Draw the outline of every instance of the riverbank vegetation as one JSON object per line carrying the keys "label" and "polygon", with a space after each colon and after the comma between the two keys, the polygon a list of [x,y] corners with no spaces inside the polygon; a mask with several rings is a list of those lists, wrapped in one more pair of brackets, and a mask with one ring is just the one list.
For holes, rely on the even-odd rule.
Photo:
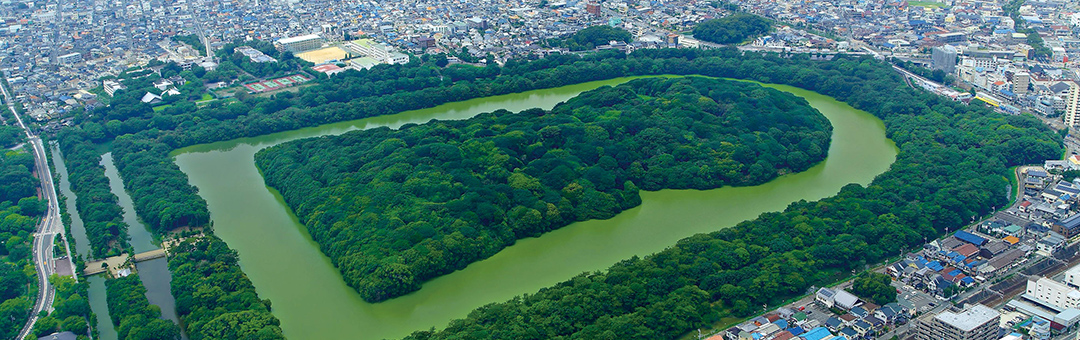
{"label": "riverbank vegetation", "polygon": [[168,320],[161,319],[161,312],[158,306],[151,305],[146,295],[147,290],[135,273],[124,277],[110,279],[105,282],[108,308],[110,316],[117,332],[119,340],[139,340],[143,339],[180,340],[180,327]]}
{"label": "riverbank vegetation", "polygon": [[491,338],[674,338],[728,316],[745,317],[761,311],[760,306],[773,306],[804,293],[809,286],[829,284],[830,273],[857,270],[920,245],[924,238],[937,238],[948,228],[955,230],[976,216],[983,216],[1008,202],[1005,176],[1009,166],[1056,158],[1061,152],[1060,138],[1032,116],[1005,116],[980,106],[969,106],[906,86],[887,64],[867,58],[842,58],[828,62],[810,62],[797,57],[790,59],[751,60],[740,64],[763,66],[750,69],[732,67],[741,63],[729,61],[717,64],[715,69],[750,73],[752,79],[783,82],[829,95],[884,119],[888,135],[901,149],[890,170],[877,177],[869,186],[847,185],[838,195],[815,202],[797,201],[782,212],[763,214],[758,218],[721,231],[688,237],[667,250],[642,258],[636,257],[621,262],[604,271],[584,274],[539,292],[479,308],[463,319],[452,321],[445,330],[416,332],[408,339]]}
{"label": "riverbank vegetation", "polygon": [[105,174],[105,167],[101,165],[101,153],[88,134],[86,130],[66,129],[61,131],[58,137],[59,145],[68,169],[70,186],[76,197],[76,208],[83,221],[92,256],[99,259],[121,254],[130,247],[127,232],[128,226],[123,220],[122,210],[118,203],[118,197],[112,193],[109,181]]}
{"label": "riverbank vegetation", "polygon": [[[46,202],[38,198],[37,193],[40,182],[33,175],[35,161],[31,152],[6,150],[0,154],[0,339],[15,338],[27,320],[38,293],[36,271],[32,257],[33,234],[42,216],[47,210]],[[49,280],[56,289],[52,312],[38,319],[31,335],[43,336],[58,331],[71,331],[86,338],[88,322],[94,320],[86,299],[87,293],[85,284],[76,284],[72,278],[53,275]]]}
{"label": "riverbank vegetation", "polygon": [[[907,88],[885,63],[870,58],[839,55],[830,61],[813,61],[803,54],[787,57],[726,48],[714,50],[678,49],[638,50],[629,55],[614,50],[582,55],[554,55],[535,61],[509,61],[503,66],[454,68],[454,80],[432,63],[375,66],[372,70],[343,72],[332,79],[319,78],[295,93],[285,92],[269,97],[244,97],[228,103],[214,102],[200,108],[179,106],[164,111],[114,117],[118,124],[148,127],[115,140],[133,145],[115,159],[128,188],[136,180],[166,189],[131,194],[136,201],[158,192],[194,192],[185,175],[172,162],[167,152],[176,148],[429,107],[448,102],[634,75],[695,74],[783,83],[829,95],[884,119],[889,135],[902,149],[895,165],[868,187],[848,186],[837,196],[817,202],[797,202],[782,213],[767,214],[728,230],[691,237],[657,255],[627,260],[602,273],[591,273],[513,301],[487,306],[452,324],[444,332],[416,334],[416,338],[494,334],[500,332],[575,334],[586,339],[594,333],[677,334],[724,315],[749,315],[756,307],[801,293],[808,284],[821,283],[825,274],[877,261],[943,232],[1004,204],[1006,166],[1052,159],[1061,154],[1060,136],[1047,132],[1036,119],[998,115],[982,107],[968,106]],[[164,198],[138,212],[172,216],[182,210],[191,222],[209,214],[196,194]],[[118,136],[103,129],[110,107],[76,117],[82,129],[95,122],[106,140]],[[620,291],[620,303],[600,309],[582,301],[602,292]],[[161,167],[136,177],[139,166],[126,164],[136,160]],[[225,293],[254,292],[230,283],[213,286]],[[197,319],[210,320],[227,312],[221,308],[200,313]],[[179,299],[192,293],[180,294],[174,269],[174,295]],[[170,266],[181,266],[192,260],[170,258]],[[212,267],[216,258],[203,257],[199,265]],[[148,128],[154,120],[168,128]],[[181,318],[196,318],[190,312]]]}
{"label": "riverbank vegetation", "polygon": [[231,339],[256,339],[263,340],[284,339],[277,319],[270,312],[270,300],[259,300],[254,287],[239,266],[237,253],[214,235],[192,238],[170,249],[169,268],[172,273],[172,293],[176,299],[177,312],[185,324],[187,335],[191,340]]}
{"label": "riverbank vegetation", "polygon": [[499,111],[464,120],[408,125],[397,131],[384,128],[284,143],[261,151],[254,158],[270,186],[277,188],[345,278],[367,301],[380,301],[415,291],[425,281],[488,257],[524,237],[534,237],[577,221],[609,218],[642,202],[638,190],[695,189],[758,185],[785,173],[800,172],[825,158],[831,129],[827,119],[800,97],[750,83],[695,77],[671,79],[651,78],[586,92],[547,112],[537,109],[517,113]]}
{"label": "riverbank vegetation", "polygon": [[[48,280],[55,289],[55,293],[52,307],[53,311],[46,316],[40,317],[35,324],[32,335],[42,337],[57,332],[69,331],[77,335],[79,340],[88,339],[89,324],[96,324],[96,316],[92,312],[88,300],[88,283],[84,281],[78,283],[71,277],[54,274]],[[24,317],[19,325],[27,321]]]}
{"label": "riverbank vegetation", "polygon": [[722,18],[707,20],[697,24],[692,31],[693,37],[701,40],[721,44],[738,44],[755,37],[769,32],[772,26],[772,22],[765,18],[753,14],[742,12],[737,12]]}

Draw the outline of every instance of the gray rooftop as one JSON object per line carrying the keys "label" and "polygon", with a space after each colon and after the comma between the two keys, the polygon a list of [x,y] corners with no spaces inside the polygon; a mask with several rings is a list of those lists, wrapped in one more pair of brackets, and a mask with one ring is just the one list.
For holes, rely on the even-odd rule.
{"label": "gray rooftop", "polygon": [[934,317],[944,323],[961,330],[967,332],[971,331],[980,326],[1000,316],[1000,314],[995,310],[980,304],[978,304],[961,313],[943,312]]}

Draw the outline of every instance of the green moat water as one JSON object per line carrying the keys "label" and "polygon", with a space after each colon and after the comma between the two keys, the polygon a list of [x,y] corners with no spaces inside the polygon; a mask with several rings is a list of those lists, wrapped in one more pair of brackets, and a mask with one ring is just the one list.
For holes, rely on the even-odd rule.
{"label": "green moat water", "polygon": [[417,330],[443,327],[452,319],[464,317],[470,311],[485,304],[503,301],[562,281],[582,272],[601,270],[623,259],[655,253],[690,235],[726,228],[765,212],[778,211],[797,200],[814,200],[834,195],[847,183],[868,184],[875,176],[887,170],[897,154],[896,145],[886,138],[882,120],[826,96],[789,86],[766,85],[804,97],[830,120],[834,128],[828,159],[805,172],[787,175],[755,187],[727,187],[711,190],[666,190],[642,193],[643,204],[609,219],[579,222],[535,238],[523,239],[492,257],[426,283],[420,291],[377,304],[364,302],[342,279],[340,275],[275,191],[268,189],[254,163],[254,154],[263,148],[296,139],[339,134],[353,130],[440,120],[466,119],[477,114],[502,109],[516,111],[536,107],[547,109],[584,91],[628,81],[635,78],[620,78],[609,80],[445,104],[433,108],[209,144],[193,146],[174,151],[175,160],[208,203],[216,233],[240,254],[241,266],[256,287],[260,297],[270,299],[286,336],[295,339],[339,338],[360,339],[398,338]]}

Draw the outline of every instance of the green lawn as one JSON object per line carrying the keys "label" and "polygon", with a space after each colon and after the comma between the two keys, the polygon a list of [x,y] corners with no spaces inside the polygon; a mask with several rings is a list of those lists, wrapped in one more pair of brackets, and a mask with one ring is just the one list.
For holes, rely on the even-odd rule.
{"label": "green lawn", "polygon": [[214,98],[211,94],[207,93],[204,93],[200,99],[197,101],[205,101],[210,100]]}
{"label": "green lawn", "polygon": [[170,104],[168,105],[164,105],[153,107],[153,111],[156,112],[160,112],[168,108],[173,106]]}

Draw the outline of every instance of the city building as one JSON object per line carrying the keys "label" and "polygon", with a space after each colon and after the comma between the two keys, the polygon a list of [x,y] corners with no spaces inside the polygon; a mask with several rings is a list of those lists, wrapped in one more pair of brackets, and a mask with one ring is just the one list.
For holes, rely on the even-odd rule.
{"label": "city building", "polygon": [[1067,82],[1069,87],[1064,117],[1064,124],[1068,127],[1075,127],[1080,126],[1080,84],[1074,81]]}
{"label": "city building", "polygon": [[1019,72],[1013,75],[1013,92],[1019,96],[1023,96],[1027,94],[1030,81],[1030,74],[1026,72]]}
{"label": "city building", "polygon": [[104,90],[109,96],[113,96],[116,91],[126,89],[126,86],[114,80],[103,80],[103,86]]}
{"label": "city building", "polygon": [[915,336],[915,340],[999,340],[999,322],[1000,314],[995,310],[980,304],[977,304],[959,313],[947,311],[936,315],[928,314],[920,319]]}
{"label": "city building", "polygon": [[1043,340],[1049,340],[1051,336],[1051,323],[1050,321],[1038,316],[1034,316],[1032,320],[1029,330],[1029,334],[1032,339]]}
{"label": "city building", "polygon": [[1070,238],[1080,233],[1080,214],[1076,214],[1062,220],[1054,222],[1051,227],[1051,230],[1059,234],[1060,234],[1066,238]]}
{"label": "city building", "polygon": [[932,49],[932,69],[945,71],[947,74],[951,74],[955,73],[957,53],[956,49],[950,45],[945,45],[940,47],[936,47]]}
{"label": "city building", "polygon": [[409,56],[395,51],[384,44],[368,39],[361,39],[354,41],[348,42],[344,44],[345,48],[353,53],[362,55],[383,63],[394,64],[403,64],[409,62]]}
{"label": "city building", "polygon": [[240,53],[248,57],[252,62],[261,63],[272,62],[276,62],[277,60],[267,55],[256,49],[249,46],[239,46],[234,49],[235,52]]}
{"label": "city building", "polygon": [[276,47],[282,50],[294,53],[298,53],[319,48],[322,46],[325,41],[322,37],[316,34],[311,34],[300,36],[280,39],[275,42]]}
{"label": "city building", "polygon": [[590,15],[597,16],[597,17],[601,16],[601,8],[599,3],[597,2],[588,2],[586,5],[586,12],[590,14]]}
{"label": "city building", "polygon": [[1074,266],[1065,272],[1064,283],[1073,288],[1080,288],[1080,266]]}
{"label": "city building", "polygon": [[1023,297],[1027,299],[1050,308],[1061,310],[1080,306],[1080,291],[1065,284],[1045,277],[1042,277],[1037,280],[1028,280],[1027,289]]}
{"label": "city building", "polygon": [[68,65],[77,63],[83,61],[82,53],[74,52],[76,53],[71,53],[63,55],[57,57],[57,60],[59,63]]}
{"label": "city building", "polygon": [[337,73],[344,72],[345,69],[333,64],[322,64],[324,65],[319,65],[312,68],[314,70],[325,74],[328,76],[332,76]]}

